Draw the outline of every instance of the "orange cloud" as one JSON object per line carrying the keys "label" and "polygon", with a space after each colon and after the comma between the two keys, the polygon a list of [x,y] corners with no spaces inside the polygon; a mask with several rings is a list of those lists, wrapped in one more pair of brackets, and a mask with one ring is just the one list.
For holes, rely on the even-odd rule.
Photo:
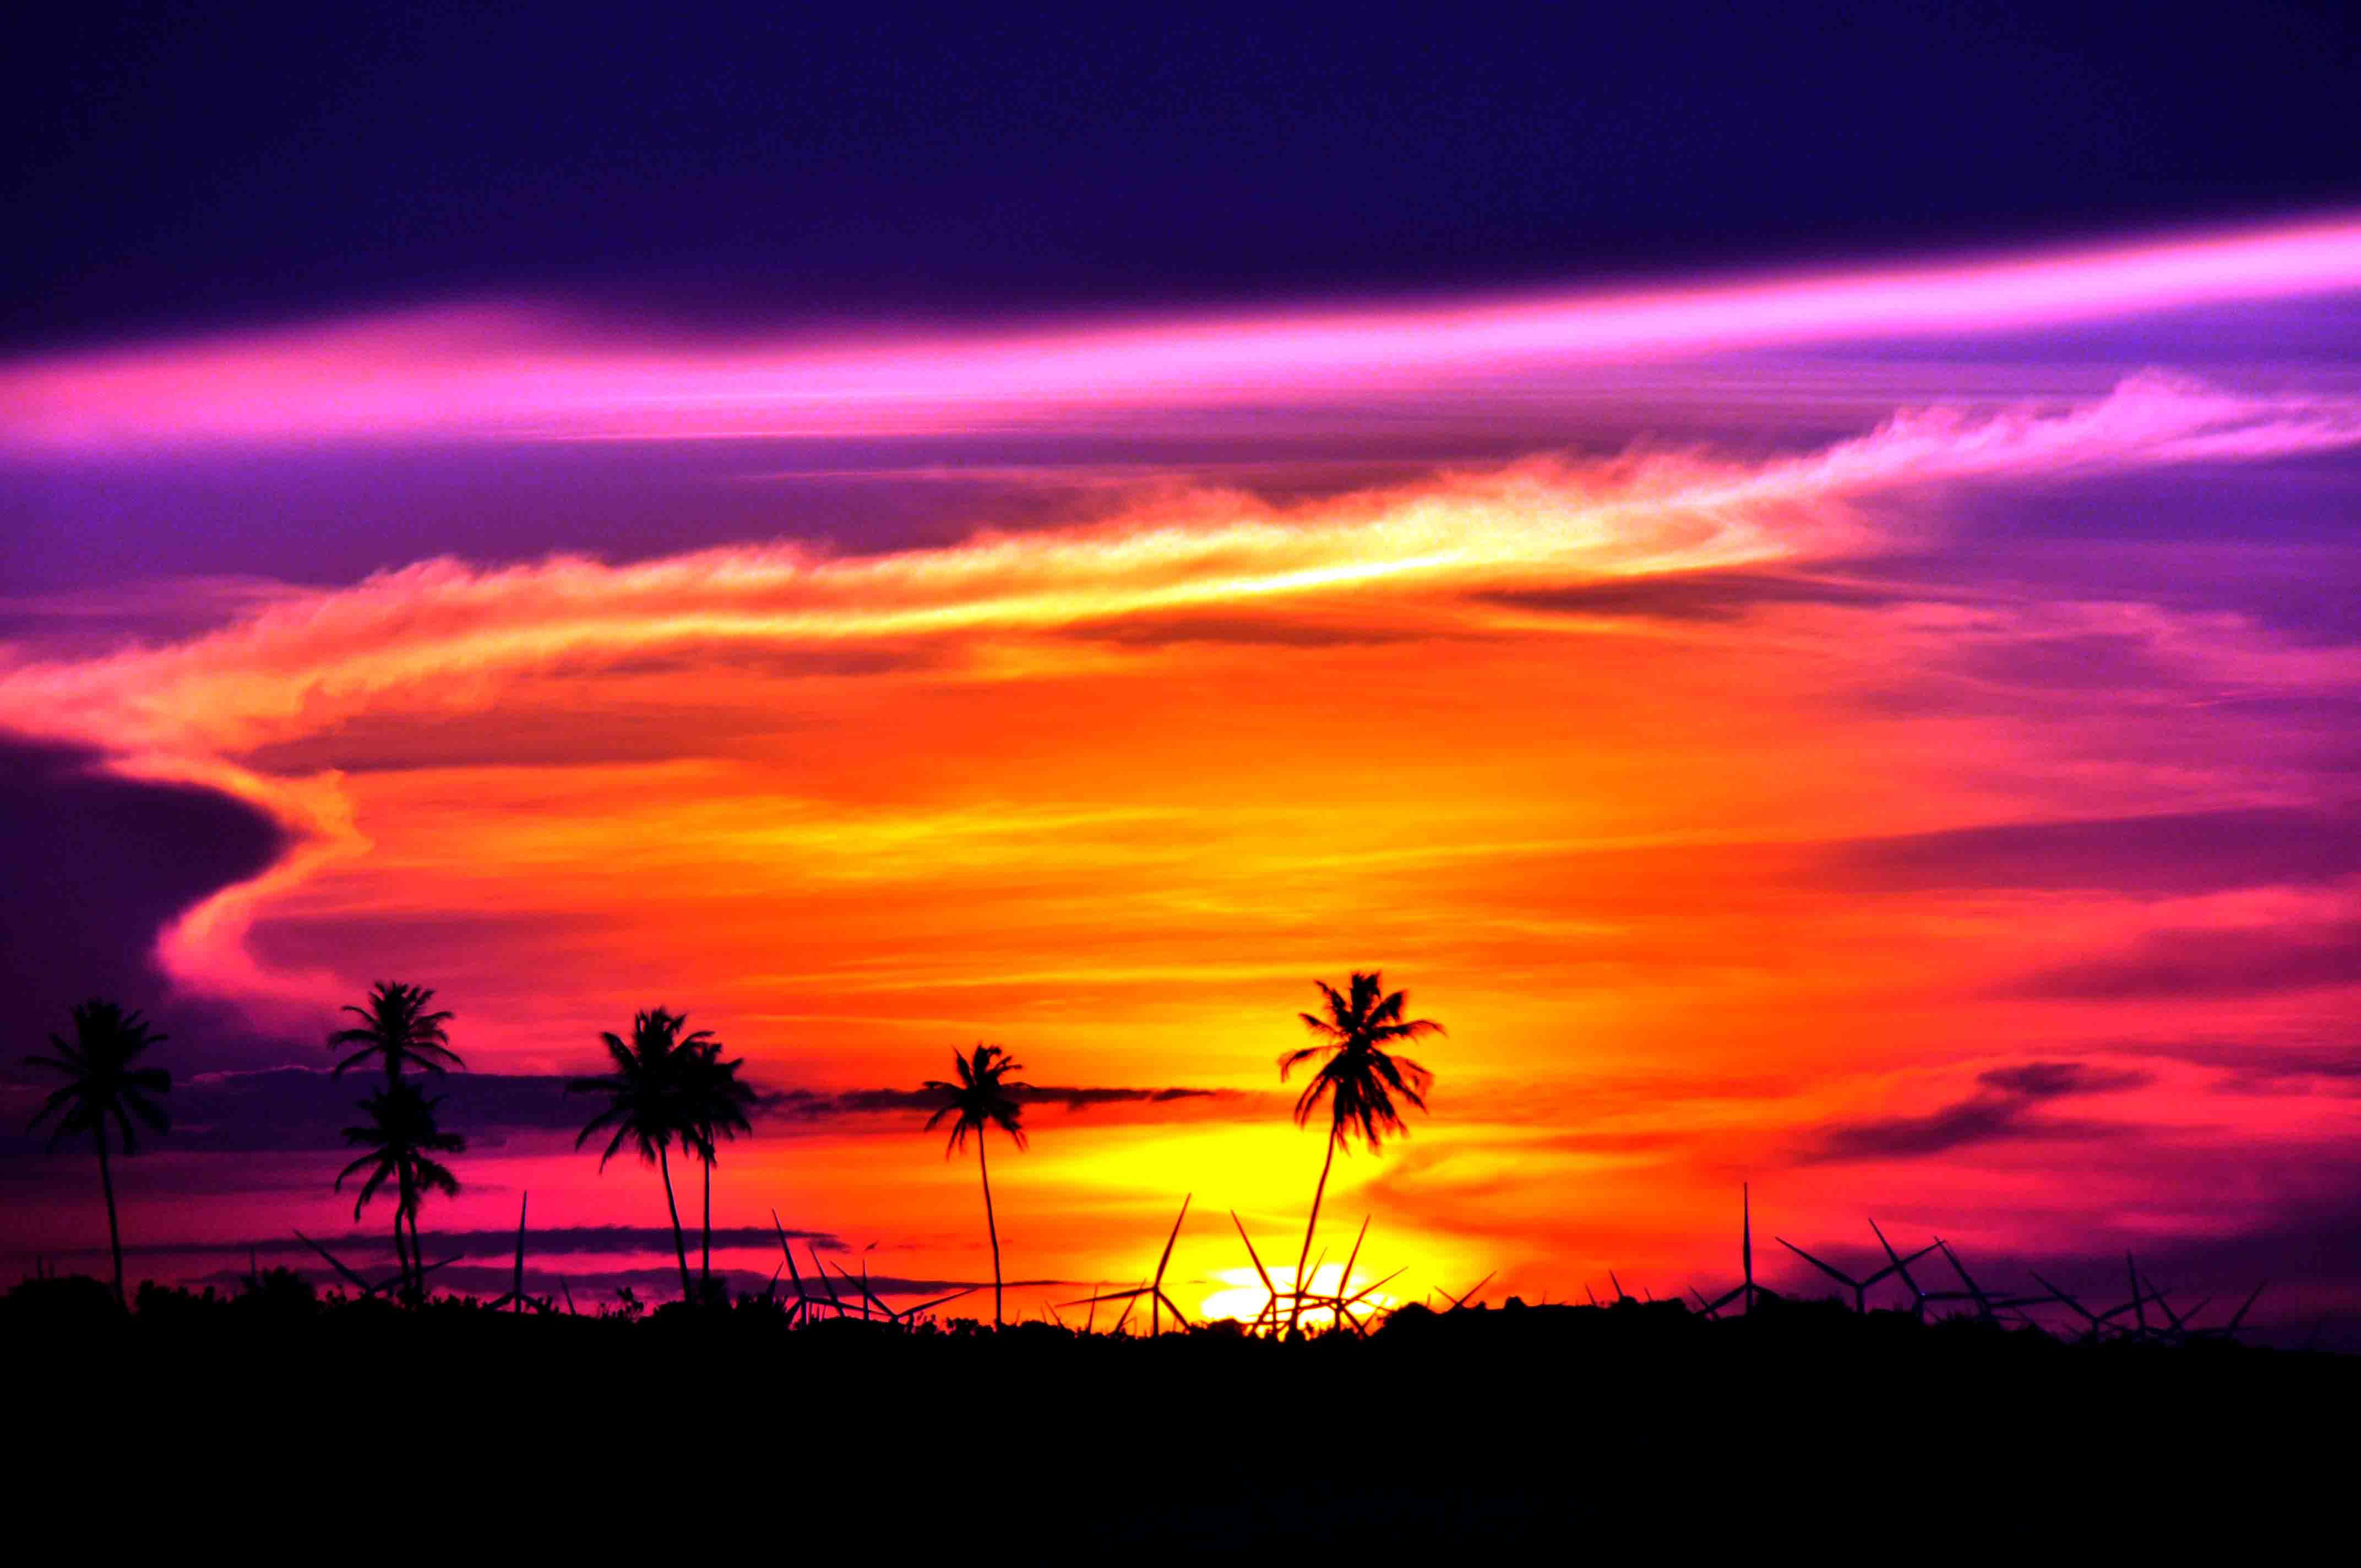
{"label": "orange cloud", "polygon": [[[2087,983],[2091,964],[2156,968],[2159,944],[2302,927],[2330,957],[2270,994],[2268,1025],[2292,1037],[2349,1001],[2333,967],[2360,895],[2348,867],[2294,873],[2274,846],[2335,815],[2311,733],[2251,707],[2349,695],[2361,653],[2110,590],[2045,594],[1880,563],[1942,536],[1955,494],[2072,477],[2341,452],[2361,444],[2361,408],[2331,394],[2245,394],[2147,373],[2092,400],[1901,412],[1855,438],[1768,459],[1696,451],[1525,459],[1287,506],[1209,488],[1117,496],[1097,521],[871,556],[752,544],[620,565],[566,556],[498,569],[433,560],[344,587],[240,595],[213,631],[86,656],[13,648],[0,669],[0,726],[102,747],[118,769],[236,793],[295,829],[292,858],[188,913],[161,949],[180,981],[299,1022],[384,973],[430,980],[460,1012],[471,1060],[514,1072],[563,1073],[636,1005],[686,1005],[777,1081],[820,1091],[914,1081],[949,1044],[1005,1038],[1050,1082],[1265,1090],[1312,977],[1379,963],[1451,1025],[1435,1117],[1399,1151],[1339,1170],[1336,1212],[1373,1207],[1389,1245],[1461,1286],[1494,1261],[1564,1294],[1593,1263],[1678,1271],[1719,1253],[1736,1179],[1770,1172],[1798,1230],[1849,1215],[1865,1175],[1802,1156],[1813,1128],[1966,1129],[1921,1167],[1901,1134],[1855,1143],[1930,1215],[1984,1182],[2021,1198],[2027,1219],[1993,1244],[2041,1245],[2064,1235],[2065,1146],[2042,1130],[2136,1124],[2216,1150],[2243,1126],[2323,1139],[2348,1111],[2224,1112],[2201,1068],[2082,1075],[2072,1116],[2008,1091],[2031,1062],[2071,1064],[2145,1028],[2187,1035],[2254,1026],[2253,989],[2169,1001]],[[1277,1116],[1121,1120],[1071,1114],[1005,1178],[1029,1273],[1109,1277],[1177,1192],[1192,1187],[1268,1232],[1292,1223],[1315,1145]],[[966,1172],[833,1132],[733,1152],[716,1207],[735,1224],[762,1221],[761,1193],[794,1192],[801,1223],[910,1247],[895,1273],[938,1278],[972,1259]],[[2255,840],[2237,877],[2113,879],[2102,824],[2187,817]],[[2091,1202],[2122,1217],[2158,1192],[2152,1146],[2093,1135],[2071,1151]],[[1991,826],[2082,824],[2077,881],[1997,878]],[[626,1203],[554,1144],[503,1152],[503,1179],[595,1214]],[[1213,1279],[1239,1261],[1213,1237],[1191,1237],[1180,1266]]]}

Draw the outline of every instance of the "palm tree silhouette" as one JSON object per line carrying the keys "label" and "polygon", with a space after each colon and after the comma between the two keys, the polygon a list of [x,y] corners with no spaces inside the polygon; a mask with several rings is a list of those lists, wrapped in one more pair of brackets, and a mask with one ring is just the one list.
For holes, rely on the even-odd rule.
{"label": "palm tree silhouette", "polygon": [[[403,1261],[403,1295],[412,1300],[423,1298],[425,1266],[418,1240],[416,1215],[430,1190],[455,1197],[460,1189],[455,1174],[434,1156],[465,1152],[465,1138],[440,1129],[434,1110],[442,1099],[428,1100],[412,1085],[394,1081],[360,1102],[370,1123],[343,1129],[346,1145],[368,1149],[340,1172],[333,1189],[340,1192],[345,1180],[367,1168],[368,1175],[359,1190],[354,1212],[356,1221],[389,1178],[396,1183],[397,1201],[394,1228],[397,1254]],[[401,1233],[406,1219],[410,1229],[410,1246],[405,1254]]]}
{"label": "palm tree silhouette", "polygon": [[975,1135],[994,1263],[995,1328],[1003,1322],[1003,1290],[1001,1260],[990,1190],[984,1134],[994,1124],[1010,1135],[1021,1152],[1028,1144],[1020,1124],[1022,1107],[1010,1092],[1031,1090],[1030,1084],[1006,1080],[1005,1074],[1024,1069],[997,1045],[978,1044],[971,1058],[953,1052],[960,1081],[928,1080],[923,1088],[942,1097],[942,1102],[924,1125],[930,1132],[947,1117],[955,1117],[946,1149],[946,1159],[961,1148],[972,1131]]}
{"label": "palm tree silhouette", "polygon": [[699,1288],[710,1292],[710,1199],[716,1139],[733,1141],[740,1133],[752,1133],[746,1110],[757,1102],[754,1089],[738,1077],[743,1058],[722,1059],[720,1043],[699,1036],[702,1043],[684,1057],[683,1070],[686,1143],[703,1165],[704,1182]]}
{"label": "palm tree silhouette", "polygon": [[[332,1050],[352,1048],[352,1054],[337,1064],[332,1077],[375,1061],[382,1064],[389,1088],[400,1083],[405,1063],[439,1074],[446,1070],[445,1063],[464,1067],[463,1060],[448,1048],[447,1027],[452,1013],[427,1011],[434,993],[432,989],[382,980],[372,986],[364,1005],[346,1005],[342,1010],[360,1019],[360,1025],[332,1032],[326,1043]],[[406,1198],[396,1213],[395,1239],[397,1260],[405,1296],[410,1292],[414,1260],[403,1243],[401,1219],[412,1211]],[[417,1283],[423,1288],[423,1255],[414,1258]]]}
{"label": "palm tree silhouette", "polygon": [[1383,992],[1378,971],[1352,973],[1347,995],[1317,980],[1327,1014],[1299,1014],[1316,1043],[1284,1054],[1278,1059],[1282,1082],[1298,1065],[1326,1056],[1293,1108],[1296,1124],[1305,1126],[1324,1098],[1329,1102],[1329,1134],[1323,1163],[1294,1280],[1294,1297],[1289,1312],[1289,1332],[1294,1332],[1308,1282],[1303,1274],[1334,1157],[1356,1131],[1372,1151],[1378,1148],[1384,1132],[1408,1133],[1392,1096],[1422,1110],[1433,1074],[1411,1058],[1390,1054],[1385,1047],[1447,1031],[1431,1020],[1404,1020],[1407,992]]}
{"label": "palm tree silhouette", "polygon": [[54,1033],[48,1036],[54,1056],[27,1056],[24,1063],[63,1075],[68,1081],[50,1093],[27,1127],[28,1133],[55,1113],[63,1113],[52,1133],[49,1146],[70,1134],[89,1130],[94,1138],[107,1211],[115,1292],[118,1304],[126,1304],[122,1245],[108,1156],[105,1118],[111,1114],[117,1124],[126,1157],[135,1150],[133,1116],[160,1135],[170,1129],[166,1113],[148,1096],[168,1094],[171,1082],[165,1069],[135,1067],[137,1057],[168,1036],[154,1032],[135,1009],[127,1012],[115,1003],[94,999],[71,1009],[74,1040],[70,1044]]}
{"label": "palm tree silhouette", "polygon": [[464,1068],[464,1061],[448,1048],[446,1027],[454,1014],[426,1011],[434,994],[433,989],[390,981],[378,981],[371,989],[365,1006],[347,1005],[342,1010],[362,1019],[361,1024],[329,1035],[329,1048],[357,1047],[350,1057],[336,1065],[335,1076],[377,1058],[382,1063],[389,1083],[400,1080],[405,1062],[438,1074],[445,1070],[445,1063]]}
{"label": "palm tree silhouette", "polygon": [[600,1170],[627,1142],[633,1144],[643,1162],[660,1165],[674,1234],[684,1301],[695,1299],[686,1261],[685,1242],[669,1170],[668,1149],[676,1139],[688,1147],[697,1147],[698,1134],[687,1089],[697,1060],[712,1043],[707,1031],[682,1036],[686,1018],[659,1007],[636,1014],[629,1042],[610,1032],[600,1035],[615,1069],[605,1075],[573,1079],[566,1091],[606,1094],[609,1106],[582,1128],[576,1146],[578,1150],[595,1135],[612,1129],[613,1135],[601,1156]]}

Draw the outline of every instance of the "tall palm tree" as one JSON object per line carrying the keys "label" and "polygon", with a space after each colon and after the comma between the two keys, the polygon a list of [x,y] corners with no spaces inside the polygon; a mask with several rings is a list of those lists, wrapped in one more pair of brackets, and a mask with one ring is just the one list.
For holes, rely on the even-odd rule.
{"label": "tall palm tree", "polygon": [[757,1102],[753,1087],[738,1077],[743,1058],[722,1059],[720,1042],[708,1039],[684,1059],[684,1102],[688,1122],[687,1143],[703,1166],[703,1208],[699,1289],[710,1290],[710,1196],[717,1139],[733,1141],[739,1134],[752,1132],[746,1111]]}
{"label": "tall palm tree", "polygon": [[1325,1056],[1293,1108],[1296,1124],[1306,1125],[1324,1098],[1329,1103],[1329,1129],[1323,1163],[1295,1277],[1288,1331],[1294,1332],[1306,1288],[1304,1270],[1334,1154],[1356,1132],[1374,1152],[1385,1133],[1408,1134],[1393,1096],[1422,1111],[1433,1074],[1419,1063],[1386,1048],[1446,1030],[1433,1020],[1405,1020],[1406,992],[1383,992],[1378,971],[1352,973],[1346,994],[1317,980],[1326,1015],[1298,1014],[1315,1038],[1313,1044],[1284,1054],[1278,1059],[1282,1082],[1295,1067]]}
{"label": "tall palm tree", "polygon": [[[412,1085],[396,1082],[363,1100],[360,1107],[370,1118],[368,1124],[344,1128],[346,1145],[367,1149],[338,1174],[334,1190],[340,1192],[345,1180],[365,1169],[369,1172],[358,1193],[354,1212],[356,1222],[388,1179],[395,1182],[397,1201],[393,1224],[397,1255],[401,1260],[402,1294],[410,1299],[423,1299],[424,1268],[416,1223],[417,1212],[429,1191],[455,1197],[460,1189],[456,1178],[435,1156],[465,1152],[465,1137],[441,1129],[434,1111],[442,1099],[427,1099]],[[410,1230],[409,1248],[403,1248],[402,1231],[406,1220]]]}
{"label": "tall palm tree", "polygon": [[627,1142],[633,1144],[643,1162],[660,1166],[675,1238],[684,1301],[695,1299],[686,1261],[685,1242],[669,1170],[668,1149],[676,1141],[694,1148],[697,1135],[687,1087],[697,1058],[712,1042],[705,1030],[683,1036],[686,1018],[659,1007],[636,1014],[629,1042],[610,1032],[600,1035],[614,1069],[609,1074],[574,1079],[566,1091],[606,1094],[608,1107],[583,1127],[576,1144],[578,1150],[595,1135],[611,1130],[613,1135],[601,1156],[600,1170]]}
{"label": "tall palm tree", "polygon": [[464,1062],[448,1047],[447,1026],[454,1014],[447,1011],[431,1012],[427,1008],[434,994],[433,989],[390,981],[379,981],[371,988],[365,1005],[347,1005],[342,1010],[362,1020],[359,1025],[331,1033],[327,1042],[331,1049],[355,1047],[352,1055],[336,1065],[335,1076],[375,1059],[382,1063],[389,1083],[399,1081],[406,1063],[434,1073],[444,1073],[446,1064],[464,1067]]}
{"label": "tall palm tree", "polygon": [[953,1052],[960,1081],[928,1080],[923,1088],[940,1096],[942,1101],[924,1126],[930,1132],[947,1117],[954,1117],[945,1158],[962,1148],[971,1132],[975,1135],[994,1263],[995,1328],[1003,1322],[1003,1289],[1001,1258],[992,1202],[985,1150],[987,1129],[994,1124],[1010,1135],[1021,1152],[1028,1144],[1020,1124],[1022,1106],[1011,1093],[1032,1089],[1030,1084],[1007,1080],[1006,1074],[1024,1069],[997,1045],[978,1044],[970,1058]]}
{"label": "tall palm tree", "polygon": [[146,1049],[168,1037],[152,1030],[137,1010],[126,1011],[114,1002],[93,1000],[71,1009],[74,1038],[71,1044],[54,1033],[48,1036],[54,1056],[27,1056],[24,1063],[63,1075],[68,1081],[50,1093],[27,1127],[29,1133],[54,1113],[63,1113],[50,1136],[51,1147],[65,1135],[87,1130],[93,1135],[107,1211],[115,1293],[119,1304],[126,1302],[122,1245],[108,1156],[105,1119],[111,1115],[116,1123],[126,1156],[135,1152],[134,1117],[160,1135],[170,1129],[165,1111],[148,1097],[169,1093],[171,1080],[164,1069],[134,1065]]}

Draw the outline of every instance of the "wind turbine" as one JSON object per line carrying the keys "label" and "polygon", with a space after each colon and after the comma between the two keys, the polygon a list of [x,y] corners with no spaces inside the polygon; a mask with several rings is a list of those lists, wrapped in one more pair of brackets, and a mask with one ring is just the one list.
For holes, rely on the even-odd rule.
{"label": "wind turbine", "polygon": [[906,1329],[914,1329],[920,1315],[982,1288],[981,1285],[971,1285],[935,1299],[903,1310],[899,1318]]}
{"label": "wind turbine", "polygon": [[[2089,1343],[2097,1343],[2103,1336],[2113,1321],[2126,1312],[2138,1311],[2145,1299],[2139,1297],[2094,1314],[2077,1299],[2037,1273],[2029,1270],[2036,1280],[2050,1292],[2050,1299],[2067,1307],[2084,1321],[2088,1326],[2081,1336]],[[2136,1337],[2147,1337],[2142,1312],[2142,1325]],[[2133,1330],[2118,1328],[2117,1332],[2129,1335],[2133,1334]]]}
{"label": "wind turbine", "polygon": [[[796,1298],[796,1305],[789,1310],[789,1322],[810,1322],[822,1303],[821,1299],[808,1294],[795,1262],[790,1245],[775,1210],[773,1209],[774,1230],[777,1234]],[[826,1303],[842,1316],[844,1310],[827,1280],[825,1271],[815,1250],[813,1255],[818,1278],[827,1293]]]}
{"label": "wind turbine", "polygon": [[1337,1327],[1351,1326],[1358,1335],[1366,1336],[1367,1329],[1349,1310],[1407,1269],[1399,1268],[1372,1284],[1348,1295],[1358,1255],[1370,1223],[1370,1216],[1366,1216],[1345,1265],[1334,1294],[1328,1296],[1305,1296],[1308,1304],[1331,1310],[1335,1315]]}
{"label": "wind turbine", "polygon": [[2045,1297],[1991,1299],[1971,1277],[1956,1253],[1944,1239],[1937,1236],[1934,1245],[1940,1249],[1961,1283],[1962,1291],[1934,1293],[1924,1298],[1930,1300],[1970,1299],[1975,1304],[1980,1320],[1995,1322],[1999,1312],[2045,1304],[2052,1298]]}
{"label": "wind turbine", "polygon": [[856,1277],[838,1265],[831,1265],[848,1282],[857,1286],[865,1300],[861,1312],[863,1321],[870,1321],[869,1306],[873,1305],[886,1321],[906,1330],[914,1326],[918,1315],[973,1292],[982,1287],[972,1285],[897,1312],[870,1288],[864,1257],[862,1274]]}
{"label": "wind turbine", "polygon": [[2257,1285],[2226,1323],[2210,1328],[2191,1331],[2191,1339],[2233,1339],[2238,1332],[2246,1315],[2268,1285],[2268,1281]]}
{"label": "wind turbine", "polygon": [[[402,1276],[399,1275],[373,1285],[335,1257],[325,1246],[299,1232],[293,1233],[335,1268],[336,1272],[360,1290],[364,1299],[391,1292],[402,1284]],[[415,1270],[423,1284],[424,1276],[462,1259],[466,1254],[456,1254]]]}
{"label": "wind turbine", "polygon": [[521,1312],[529,1307],[537,1313],[553,1310],[553,1303],[547,1299],[530,1297],[522,1291],[526,1239],[526,1215],[529,1193],[521,1193],[520,1216],[511,1290],[489,1304],[489,1310],[497,1311],[505,1306]]}
{"label": "wind turbine", "polygon": [[[1335,1314],[1334,1327],[1343,1328],[1346,1321],[1341,1308],[1372,1217],[1365,1214],[1364,1222],[1358,1231],[1339,1278],[1334,1294],[1328,1296],[1306,1296],[1311,1304],[1328,1308]],[[1300,1290],[1306,1290],[1317,1278],[1320,1268],[1324,1266],[1324,1250],[1309,1280],[1298,1282]]]}
{"label": "wind turbine", "polygon": [[1437,1287],[1438,1291],[1452,1302],[1451,1311],[1466,1310],[1467,1301],[1475,1297],[1498,1274],[1496,1270],[1488,1274],[1465,1291],[1455,1295],[1444,1288]]}
{"label": "wind turbine", "polygon": [[1864,1277],[1855,1278],[1784,1238],[1774,1236],[1774,1240],[1824,1274],[1850,1289],[1854,1295],[1857,1313],[1866,1315],[1866,1294],[1869,1289],[1897,1272],[1906,1263],[1916,1261],[1935,1249],[1937,1243],[1921,1249],[1905,1259],[1894,1259],[1884,1267]]}
{"label": "wind turbine", "polygon": [[[1907,1262],[1897,1253],[1872,1216],[1867,1221],[1886,1255],[1893,1269],[1913,1295],[1913,1312],[1923,1323],[1926,1314],[1926,1306],[1930,1298],[1918,1285],[1908,1270]],[[1924,1255],[1924,1249],[1911,1255],[1913,1259]]]}
{"label": "wind turbine", "polygon": [[2168,1320],[2169,1329],[2158,1331],[2159,1336],[2178,1344],[2186,1344],[2191,1337],[2191,1322],[2211,1301],[2211,1296],[2202,1298],[2185,1312],[2176,1313],[2163,1292],[2158,1289],[2153,1281],[2143,1279],[2152,1299]]}
{"label": "wind turbine", "polygon": [[1160,1310],[1170,1309],[1184,1329],[1190,1325],[1188,1317],[1161,1288],[1172,1252],[1193,1195],[1187,1194],[1151,1279],[1147,1284],[1124,1291],[1102,1294],[1058,1305],[1094,1305],[1098,1302],[1121,1299],[1130,1303],[1118,1320],[1118,1328],[1140,1298],[1146,1297],[1150,1307],[1151,1337],[1160,1334]]}
{"label": "wind turbine", "polygon": [[1753,1279],[1751,1222],[1751,1184],[1741,1183],[1742,1223],[1741,1234],[1742,1283],[1717,1299],[1704,1304],[1703,1310],[1708,1318],[1717,1317],[1720,1310],[1735,1301],[1742,1301],[1745,1312],[1751,1314],[1758,1288]]}
{"label": "wind turbine", "polygon": [[1335,1310],[1340,1321],[1353,1327],[1357,1334],[1366,1337],[1368,1331],[1366,1325],[1352,1314],[1351,1309],[1407,1270],[1406,1266],[1380,1277],[1349,1297],[1335,1299]]}
{"label": "wind turbine", "polygon": [[1250,1328],[1261,1329],[1268,1321],[1275,1324],[1277,1309],[1279,1298],[1274,1284],[1235,1212],[1233,1209],[1230,1214],[1256,1270],[1266,1289],[1267,1301]]}

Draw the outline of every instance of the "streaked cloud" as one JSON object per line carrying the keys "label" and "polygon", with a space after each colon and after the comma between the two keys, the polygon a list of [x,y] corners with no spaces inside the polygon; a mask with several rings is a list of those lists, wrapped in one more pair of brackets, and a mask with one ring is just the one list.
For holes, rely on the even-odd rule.
{"label": "streaked cloud", "polygon": [[455,435],[511,440],[908,433],[1159,411],[1470,391],[1554,365],[1609,367],[1727,351],[1905,336],[2020,331],[2222,303],[2315,296],[2361,288],[2361,221],[2334,217],[2266,228],[2059,250],[1674,287],[1378,306],[1333,305],[1260,313],[741,345],[655,341],[546,305],[492,303],[445,307],[159,347],[126,348],[0,368],[0,445],[38,450]]}

